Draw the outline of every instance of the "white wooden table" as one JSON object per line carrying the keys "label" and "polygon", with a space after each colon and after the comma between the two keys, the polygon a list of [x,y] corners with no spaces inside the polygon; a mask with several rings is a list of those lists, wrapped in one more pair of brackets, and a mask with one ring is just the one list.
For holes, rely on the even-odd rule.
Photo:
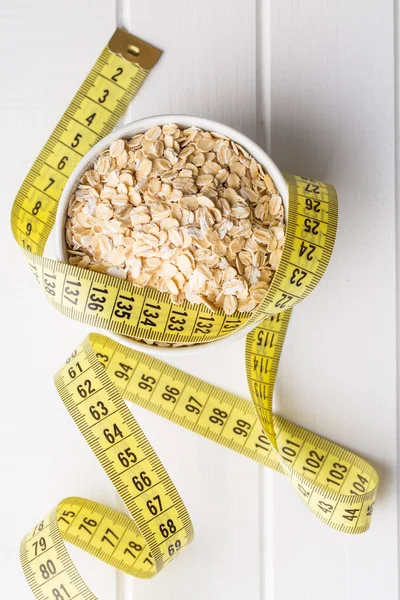
{"label": "white wooden table", "polygon": [[[336,248],[326,276],[311,297],[295,310],[284,350],[278,381],[278,411],[283,415],[358,452],[375,464],[383,480],[370,532],[350,538],[327,529],[304,508],[283,477],[139,409],[134,412],[166,466],[189,508],[196,529],[195,543],[153,581],[138,581],[124,576],[73,549],[82,573],[100,598],[106,600],[188,600],[318,600],[396,600],[398,596],[396,449],[395,201],[399,191],[396,173],[397,142],[398,23],[392,0],[88,0],[0,0],[2,167],[1,237],[3,244],[1,309],[2,329],[1,489],[0,598],[32,598],[19,567],[18,548],[20,537],[62,497],[75,494],[121,507],[120,501],[60,402],[52,382],[53,373],[87,330],[51,311],[34,282],[10,233],[9,210],[21,181],[83,77],[118,24],[164,50],[164,55],[130,108],[128,121],[157,113],[191,113],[220,120],[242,130],[264,146],[282,169],[335,183],[340,197],[340,221]],[[223,353],[211,349],[197,360],[179,359],[179,367],[238,394],[247,395],[243,358],[244,342],[229,345]]]}

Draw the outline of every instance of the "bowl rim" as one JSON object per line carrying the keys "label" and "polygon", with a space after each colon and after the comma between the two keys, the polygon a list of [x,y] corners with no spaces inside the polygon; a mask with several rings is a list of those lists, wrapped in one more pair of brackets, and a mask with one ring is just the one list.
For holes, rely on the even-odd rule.
{"label": "bowl rim", "polygon": [[[263,166],[272,179],[282,198],[285,214],[288,215],[289,196],[287,183],[282,173],[266,151],[250,138],[232,127],[210,119],[183,114],[160,114],[133,121],[115,129],[96,144],[83,156],[71,174],[62,192],[57,209],[54,230],[54,245],[57,259],[62,262],[67,262],[67,250],[64,232],[66,213],[70,198],[84,172],[93,165],[95,158],[114,141],[119,138],[126,138],[141,133],[154,126],[172,123],[185,127],[198,127],[204,130],[224,135],[240,145]],[[226,345],[244,336],[257,325],[253,324],[218,340],[188,346],[170,347],[163,347],[145,344],[107,330],[97,330],[120,343],[132,349],[158,356],[192,354],[204,351],[211,346]]]}

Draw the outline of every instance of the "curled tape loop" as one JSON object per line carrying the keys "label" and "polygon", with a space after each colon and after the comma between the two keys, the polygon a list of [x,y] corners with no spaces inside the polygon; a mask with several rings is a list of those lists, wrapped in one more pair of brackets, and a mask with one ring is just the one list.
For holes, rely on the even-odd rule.
{"label": "curled tape loop", "polygon": [[[332,185],[287,174],[289,197],[285,244],[282,259],[267,295],[255,313],[227,316],[220,310],[214,313],[204,306],[173,305],[163,293],[42,257],[64,185],[82,156],[114,127],[161,53],[127,33],[118,30],[97,60],[29,172],[14,202],[11,219],[14,236],[25,252],[30,268],[51,304],[64,315],[87,324],[127,336],[162,341],[192,344],[217,340],[251,324],[256,327],[247,335],[245,364],[252,402],[236,397],[149,356],[129,349],[100,334],[90,334],[57,373],[55,383],[62,401],[123,500],[130,517],[88,499],[72,497],[64,500],[21,541],[21,563],[36,599],[94,599],[70,558],[63,542],[69,541],[118,569],[135,576],[149,578],[168,564],[194,538],[191,520],[176,488],[124,401],[128,400],[286,475],[305,505],[325,524],[345,533],[361,533],[369,528],[378,484],[378,474],[367,462],[343,448],[273,413],[273,391],[283,343],[292,307],[307,296],[319,282],[329,262],[334,245],[337,223],[337,197]],[[152,311],[152,322],[141,317],[146,308]],[[176,321],[176,311],[183,330],[171,327]],[[91,297],[101,295],[101,308]]]}

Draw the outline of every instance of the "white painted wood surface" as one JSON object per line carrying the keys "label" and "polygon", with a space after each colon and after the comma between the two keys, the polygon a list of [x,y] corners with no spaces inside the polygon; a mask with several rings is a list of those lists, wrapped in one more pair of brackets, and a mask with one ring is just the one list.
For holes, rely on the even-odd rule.
{"label": "white painted wood surface", "polygon": [[[283,477],[268,472],[249,461],[137,408],[134,412],[166,466],[189,508],[195,527],[195,543],[155,580],[144,582],[128,578],[73,549],[79,568],[100,599],[119,600],[167,598],[173,600],[267,600],[369,600],[398,598],[397,509],[396,480],[395,179],[395,50],[398,29],[391,0],[201,0],[154,0],[146,2],[99,0],[36,0],[0,0],[1,98],[3,203],[0,225],[6,260],[1,297],[3,390],[0,445],[1,475],[0,598],[31,599],[19,567],[18,544],[23,534],[61,498],[75,493],[120,507],[113,489],[63,408],[52,382],[53,373],[87,330],[50,310],[31,277],[9,229],[9,211],[18,186],[61,113],[117,23],[163,49],[165,53],[130,108],[128,120],[159,113],[184,112],[213,118],[237,127],[264,145],[282,169],[334,182],[340,196],[340,220],[337,246],[326,276],[310,299],[296,309],[290,326],[279,375],[277,400],[279,413],[360,453],[376,465],[383,481],[370,532],[359,537],[345,537],[322,526],[302,506]],[[188,359],[175,360],[177,366],[236,393],[247,396],[242,341],[228,346],[223,354],[211,349],[194,364]]]}

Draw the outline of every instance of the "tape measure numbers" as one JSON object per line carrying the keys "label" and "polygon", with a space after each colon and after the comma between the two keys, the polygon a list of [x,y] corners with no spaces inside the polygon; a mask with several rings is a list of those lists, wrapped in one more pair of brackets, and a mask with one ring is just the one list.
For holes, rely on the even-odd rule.
{"label": "tape measure numbers", "polygon": [[[132,283],[104,274],[67,265],[30,252],[26,240],[22,240],[30,267],[50,302],[64,315],[92,326],[111,331],[130,337],[168,342],[193,343],[209,342],[226,336],[246,325],[258,323],[267,316],[290,308],[303,299],[313,290],[323,274],[328,263],[333,247],[337,221],[337,204],[335,190],[330,186],[291,175],[286,175],[290,193],[289,212],[287,218],[286,237],[291,242],[285,244],[280,265],[265,299],[254,313],[237,313],[228,317],[221,308],[214,313],[204,305],[194,305],[185,301],[181,306],[172,305],[167,295],[152,289],[135,287]],[[16,231],[21,231],[24,226],[33,234],[35,230],[31,223],[25,225],[26,211],[19,213],[24,225],[19,224],[19,218],[13,220]],[[54,215],[49,213],[49,219],[53,225]]]}
{"label": "tape measure numbers", "polygon": [[138,288],[125,281],[42,257],[64,185],[80,158],[102,137],[110,132],[158,58],[161,52],[122,30],[117,30],[100,56],[33,165],[16,198],[12,213],[12,229],[42,290],[56,309],[75,320],[131,337],[194,344],[220,339],[249,324],[257,325],[247,337],[245,363],[252,402],[234,396],[140,352],[133,351],[101,335],[90,334],[56,375],[55,382],[61,399],[124,502],[131,517],[87,499],[71,497],[64,500],[22,540],[21,561],[28,583],[37,599],[95,598],[79,575],[63,543],[67,540],[120,570],[139,577],[151,577],[178,555],[193,537],[192,523],[176,488],[123,400],[138,404],[198,434],[229,447],[287,476],[299,497],[318,518],[331,527],[347,533],[361,533],[369,527],[378,483],[377,473],[367,462],[341,447],[273,414],[273,392],[281,351],[292,307],[312,291],[325,271],[333,249],[337,223],[337,199],[333,186],[288,174],[289,207],[282,260],[265,299],[254,313],[227,316],[220,310],[214,313],[202,306],[172,304],[167,296],[149,288]]}
{"label": "tape measure numbers", "polygon": [[88,150],[113,129],[135,95],[149,72],[162,54],[159,50],[120,29],[117,29],[71,102],[31,168],[18,193],[12,209],[12,229],[17,242],[29,251],[39,254],[43,253],[46,241],[54,223],[59,198],[67,180],[78,163]]}

